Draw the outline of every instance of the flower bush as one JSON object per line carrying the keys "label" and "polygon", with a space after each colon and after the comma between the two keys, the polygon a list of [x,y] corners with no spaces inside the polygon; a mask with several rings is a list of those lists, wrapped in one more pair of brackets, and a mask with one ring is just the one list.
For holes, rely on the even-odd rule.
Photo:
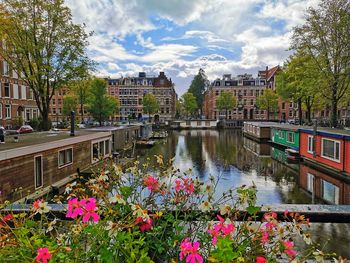
{"label": "flower bush", "polygon": [[[327,257],[336,262],[346,262],[341,258],[318,250],[307,231],[309,221],[302,215],[285,211],[283,220],[278,220],[277,214],[272,211],[265,213],[262,220],[257,220],[256,214],[262,209],[256,205],[256,186],[243,186],[214,198],[215,189],[219,180],[212,177],[206,182],[201,182],[192,176],[191,171],[182,172],[172,166],[172,163],[164,163],[162,156],[156,156],[157,165],[152,167],[149,163],[141,164],[137,161],[125,169],[111,163],[107,165],[86,182],[82,183],[74,182],[66,187],[65,196],[56,197],[55,201],[67,204],[67,209],[61,213],[54,212],[45,200],[35,200],[31,212],[13,213],[0,212],[0,262],[168,262],[188,262],[192,263],[211,262],[304,262],[307,258],[322,262]],[[303,239],[309,248],[300,250],[294,245],[294,238]],[[245,220],[237,221],[241,210],[247,211]]]}

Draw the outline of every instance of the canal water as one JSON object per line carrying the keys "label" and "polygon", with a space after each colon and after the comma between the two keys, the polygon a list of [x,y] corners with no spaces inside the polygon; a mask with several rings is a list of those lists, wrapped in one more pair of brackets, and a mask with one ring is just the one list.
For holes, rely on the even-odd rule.
{"label": "canal water", "polygon": [[[243,185],[250,185],[255,184],[257,188],[257,203],[261,205],[270,204],[349,204],[350,186],[304,164],[288,164],[283,150],[267,144],[261,144],[244,137],[239,130],[185,130],[170,132],[166,140],[160,141],[153,147],[149,149],[140,149],[135,152],[142,159],[151,158],[155,155],[163,155],[165,160],[174,159],[174,166],[182,171],[192,170],[192,174],[204,182],[208,180],[210,176],[218,177],[219,181],[216,192],[219,196],[224,191]],[[350,224],[329,224],[312,224],[311,228],[314,236],[318,243],[323,244],[327,241],[326,249],[350,258]]]}

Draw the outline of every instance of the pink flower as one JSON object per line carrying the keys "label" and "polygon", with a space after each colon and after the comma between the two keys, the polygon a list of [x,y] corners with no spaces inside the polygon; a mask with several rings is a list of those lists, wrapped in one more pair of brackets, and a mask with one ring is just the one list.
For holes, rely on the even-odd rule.
{"label": "pink flower", "polygon": [[290,258],[294,258],[296,255],[297,254],[295,250],[293,250],[293,246],[294,246],[293,242],[289,241],[290,240],[285,240],[284,242],[283,240],[284,249],[284,253],[286,253]]}
{"label": "pink flower", "polygon": [[144,183],[151,192],[154,191],[158,190],[159,188],[159,184],[158,180],[154,177],[150,175],[151,176],[149,176],[145,178],[144,179]]}
{"label": "pink flower", "polygon": [[202,257],[198,252],[200,244],[199,242],[194,242],[192,246],[192,243],[188,241],[190,240],[187,237],[185,240],[181,242],[180,247],[180,256],[179,254],[180,260],[183,260],[184,257],[186,257],[186,262],[189,263],[201,263],[203,262],[203,258]]}
{"label": "pink flower", "polygon": [[144,220],[142,217],[138,217],[135,221],[135,224],[138,225],[139,225],[140,231],[143,232],[150,230],[152,227],[152,220],[151,218],[147,219]]}
{"label": "pink flower", "polygon": [[264,219],[268,221],[270,221],[277,218],[277,214],[275,212],[271,212],[269,213],[265,213],[264,215]]}
{"label": "pink flower", "polygon": [[74,218],[78,216],[83,214],[83,209],[84,202],[79,202],[77,198],[73,198],[68,201],[68,210],[66,216],[68,218]]}
{"label": "pink flower", "polygon": [[263,245],[268,243],[269,239],[268,241],[269,235],[268,231],[264,231],[262,234],[262,243]]}
{"label": "pink flower", "polygon": [[220,236],[224,237],[229,235],[234,232],[235,228],[234,224],[228,223],[230,224],[225,224],[225,220],[219,215],[217,215],[218,218],[220,222],[219,223],[214,225],[213,228],[208,230],[208,234],[209,232],[212,236],[212,244],[215,245],[216,245],[218,237]]}
{"label": "pink flower", "polygon": [[266,258],[265,258],[261,256],[257,256],[256,259],[256,263],[266,263],[267,262]]}
{"label": "pink flower", "polygon": [[[84,223],[88,222],[91,217],[95,223],[99,221],[100,217],[96,212],[95,212],[97,208],[96,207],[96,199],[94,198],[89,198],[89,201],[85,204],[84,209],[84,215],[82,220]],[[83,199],[82,201],[84,201]]]}
{"label": "pink flower", "polygon": [[39,199],[35,201],[34,200],[33,206],[35,210],[41,209],[40,208],[40,204],[45,201],[43,199]]}
{"label": "pink flower", "polygon": [[184,186],[180,180],[176,180],[175,183],[176,184],[175,187],[175,191],[177,192],[181,191],[184,187]]}
{"label": "pink flower", "polygon": [[187,238],[181,242],[180,245],[180,253],[179,257],[181,261],[183,258],[184,257],[189,253],[192,247],[192,245],[188,238]]}
{"label": "pink flower", "polygon": [[199,242],[194,242],[192,247],[189,252],[188,256],[186,258],[186,262],[189,263],[201,263],[203,262],[203,258],[202,257],[198,252],[198,251],[200,244]]}
{"label": "pink flower", "polygon": [[284,212],[284,218],[287,218],[288,216],[289,211],[286,209]]}
{"label": "pink flower", "polygon": [[37,250],[38,256],[37,254],[36,261],[38,262],[47,263],[48,261],[52,256],[48,249],[48,248],[44,247],[46,248],[40,248]]}
{"label": "pink flower", "polygon": [[188,178],[184,178],[186,179],[183,179],[185,190],[187,194],[192,194],[194,191],[194,185],[192,180]]}

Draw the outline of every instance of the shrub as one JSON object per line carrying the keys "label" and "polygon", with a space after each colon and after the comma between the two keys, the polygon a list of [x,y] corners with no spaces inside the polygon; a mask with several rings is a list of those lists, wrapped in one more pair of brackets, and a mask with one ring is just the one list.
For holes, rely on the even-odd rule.
{"label": "shrub", "polygon": [[[56,201],[67,202],[67,210],[63,219],[53,215],[50,206],[43,200],[36,200],[30,213],[10,214],[2,213],[0,223],[0,261],[13,262],[187,262],[278,262],[282,261],[301,262],[309,258],[318,261],[335,255],[324,253],[317,249],[307,230],[309,222],[304,216],[286,211],[282,223],[273,211],[265,213],[262,221],[256,220],[256,215],[261,209],[256,203],[256,186],[243,186],[218,196],[214,195],[217,182],[212,176],[206,183],[192,177],[191,171],[181,172],[177,169],[164,163],[162,156],[156,156],[157,162],[156,169],[147,163],[140,165],[137,160],[132,166],[124,169],[114,164],[107,165],[85,183],[75,182],[66,186],[66,196],[57,197]],[[293,239],[300,236],[310,248],[300,250],[294,246]],[[247,211],[246,221],[238,222],[239,211],[243,209]],[[212,214],[217,211],[214,221]],[[339,262],[346,262],[339,258]]]}

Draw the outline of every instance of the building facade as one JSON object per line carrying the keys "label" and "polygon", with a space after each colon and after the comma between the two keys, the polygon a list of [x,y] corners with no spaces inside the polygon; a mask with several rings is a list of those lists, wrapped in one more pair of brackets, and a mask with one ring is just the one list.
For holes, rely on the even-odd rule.
{"label": "building facade", "polygon": [[8,129],[13,129],[18,127],[24,124],[24,123],[28,123],[31,119],[38,118],[39,115],[39,111],[33,96],[33,93],[25,82],[20,78],[19,74],[10,68],[8,63],[0,57],[0,125]]}
{"label": "building facade", "polygon": [[219,95],[224,91],[233,93],[237,100],[237,107],[231,110],[228,110],[227,115],[227,119],[240,119],[244,120],[259,119],[267,119],[267,112],[258,108],[256,104],[256,98],[262,94],[266,88],[266,79],[260,77],[254,78],[249,74],[240,75],[232,78],[230,74],[225,74],[222,79],[215,79],[204,95],[204,114],[207,119],[222,119],[226,117],[226,111],[220,111],[216,106],[216,101]]}
{"label": "building facade", "polygon": [[114,117],[122,121],[128,120],[129,118],[141,120],[149,117],[143,111],[143,105],[142,103],[144,94],[152,93],[156,98],[159,105],[159,111],[150,117],[154,117],[154,122],[163,122],[174,119],[175,113],[175,108],[177,96],[172,80],[166,76],[164,72],[160,72],[158,76],[146,76],[146,72],[139,72],[138,77],[129,77],[114,79],[108,78],[108,94],[119,99],[120,105],[119,112]]}

